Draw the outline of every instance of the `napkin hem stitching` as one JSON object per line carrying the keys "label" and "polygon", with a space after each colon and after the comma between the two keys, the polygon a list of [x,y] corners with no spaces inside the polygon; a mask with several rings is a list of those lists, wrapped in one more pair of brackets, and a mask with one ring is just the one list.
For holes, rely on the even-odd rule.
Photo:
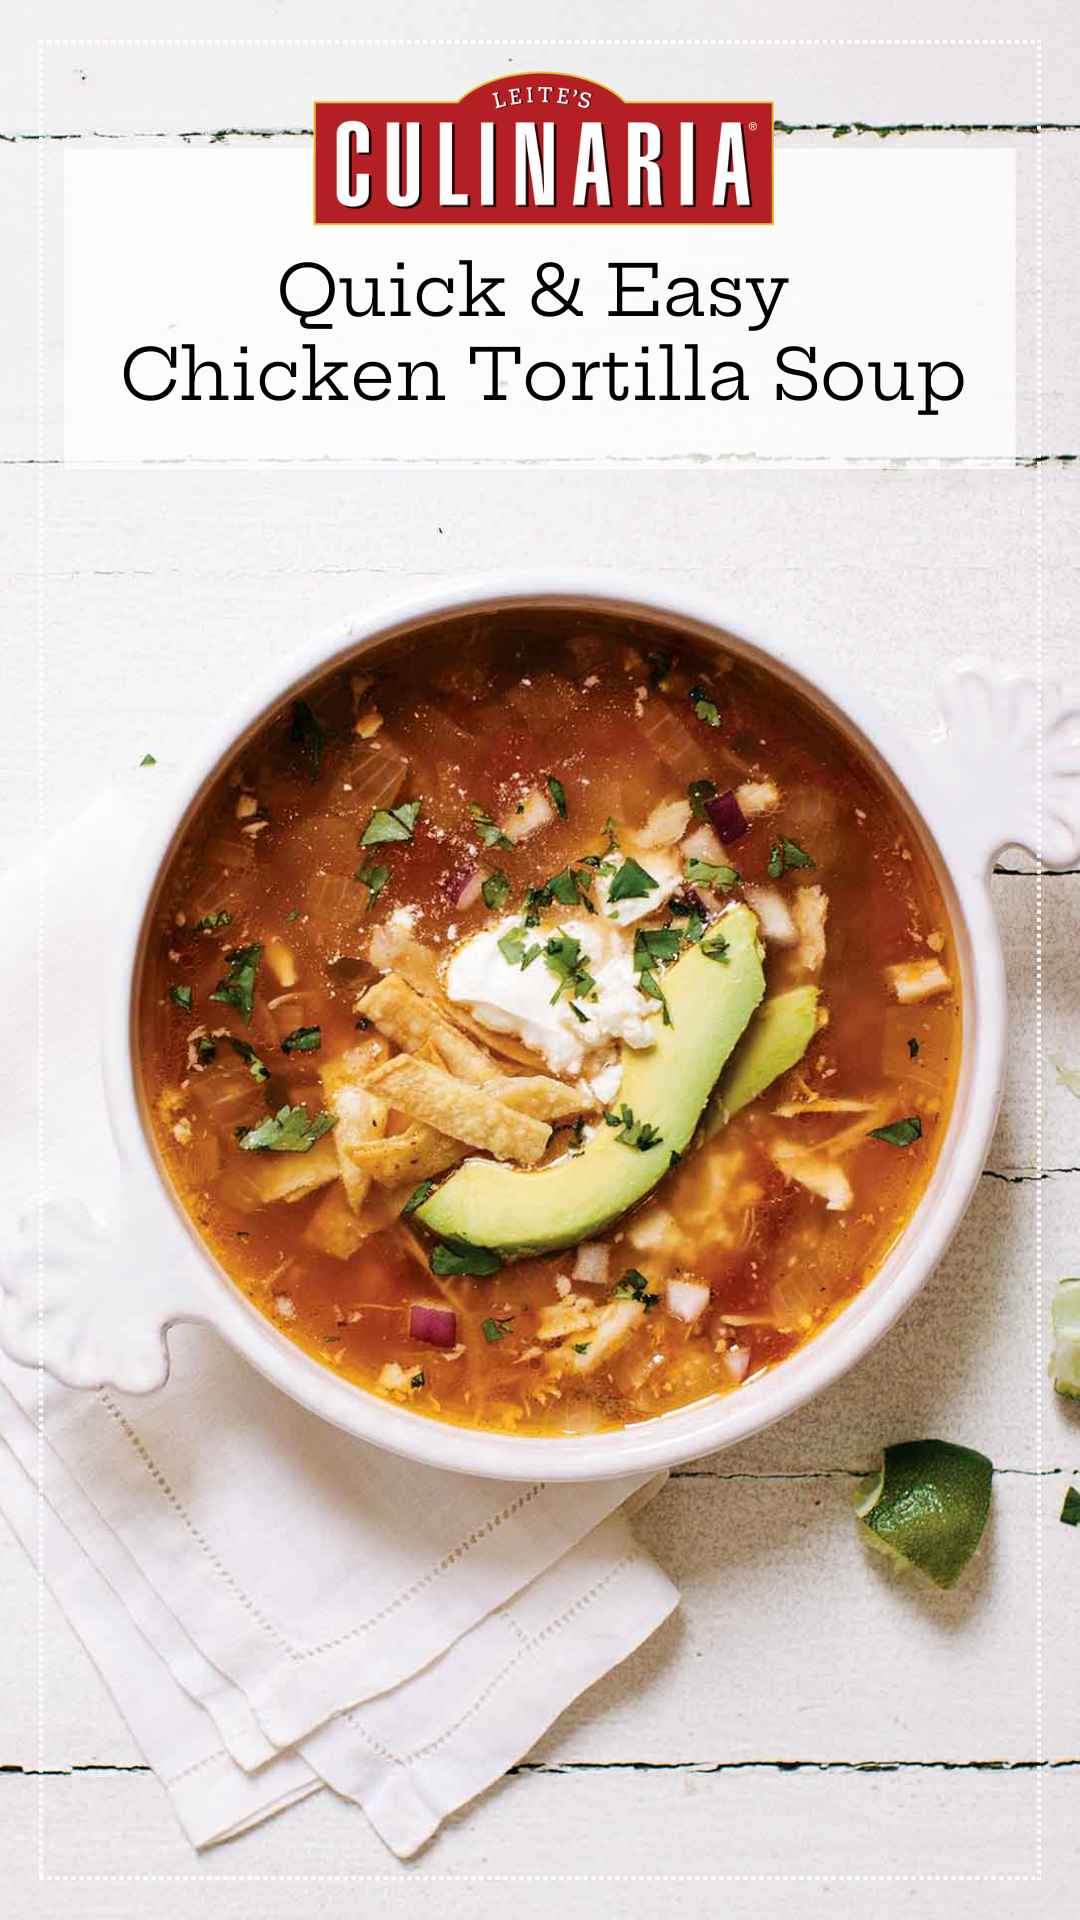
{"label": "napkin hem stitching", "polygon": [[96,1396],[124,1434],[156,1486],[201,1551],[212,1570],[260,1628],[296,1664],[328,1654],[378,1627],[393,1613],[417,1599],[430,1584],[451,1570],[459,1561],[527,1507],[545,1490],[543,1483],[533,1483],[444,1554],[441,1560],[366,1620],[333,1639],[306,1647],[299,1646],[261,1612],[194,1522],[135,1428],[103,1387]]}
{"label": "napkin hem stitching", "polygon": [[[574,1600],[567,1608],[534,1634],[526,1636],[522,1645],[452,1724],[419,1748],[404,1755],[395,1754],[385,1747],[381,1750],[400,1766],[410,1769],[455,1737],[466,1723],[483,1709],[493,1695],[520,1664],[534,1653],[548,1638],[561,1631],[585,1608],[594,1603],[617,1578],[642,1559],[640,1548],[634,1547],[609,1569],[603,1578]],[[351,1710],[345,1717],[355,1732],[374,1745],[372,1738],[354,1717]]]}
{"label": "napkin hem stitching", "polygon": [[107,1390],[101,1389],[98,1396],[100,1402],[118,1425],[139,1457],[154,1483],[183,1524],[217,1575],[240,1602],[259,1627],[291,1657],[295,1657],[295,1651],[289,1639],[263,1615],[254,1602],[220,1560],[183,1505],[136,1430],[112,1400]]}
{"label": "napkin hem stitching", "polygon": [[390,1615],[419,1597],[431,1583],[443,1576],[473,1549],[488,1539],[504,1524],[515,1517],[545,1490],[542,1483],[535,1483],[447,1552],[441,1560],[367,1620],[334,1639],[305,1649],[296,1650],[295,1657],[299,1661],[324,1655],[382,1624]]}

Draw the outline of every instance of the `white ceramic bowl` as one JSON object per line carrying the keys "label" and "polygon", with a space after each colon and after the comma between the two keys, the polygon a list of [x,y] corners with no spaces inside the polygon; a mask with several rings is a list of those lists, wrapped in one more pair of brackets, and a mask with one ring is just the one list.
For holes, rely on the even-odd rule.
{"label": "white ceramic bowl", "polygon": [[[69,1218],[52,1222],[40,1271],[29,1260],[4,1273],[0,1343],[12,1357],[45,1369],[70,1385],[150,1392],[168,1377],[167,1328],[181,1320],[207,1324],[294,1400],[365,1441],[437,1467],[513,1480],[581,1480],[661,1468],[742,1440],[806,1402],[864,1356],[910,1302],[947,1246],[977,1185],[997,1113],[1002,1083],[1006,1016],[1002,955],[986,884],[995,853],[1006,845],[1022,845],[1052,865],[1068,864],[1080,845],[1080,783],[1072,769],[1079,714],[1053,692],[971,663],[954,668],[944,691],[945,732],[916,750],[869,702],[862,691],[689,595],[630,578],[551,574],[484,577],[379,611],[313,642],[229,717],[182,780],[173,807],[142,846],[125,919],[117,928],[107,994],[105,1048],[109,1104],[126,1169],[124,1238],[140,1258],[119,1254],[121,1223],[113,1220],[95,1238]],[[962,972],[963,1022],[962,1060],[953,1111],[930,1184],[907,1228],[873,1279],[841,1314],[792,1357],[739,1390],[618,1431],[566,1439],[509,1436],[437,1422],[358,1388],[310,1358],[249,1304],[202,1246],[164,1179],[141,1115],[133,1054],[133,1000],[146,917],[163,866],[217,769],[270,713],[332,667],[404,632],[417,637],[450,614],[516,607],[564,607],[656,620],[705,644],[720,644],[793,684],[835,723],[898,798],[933,863],[951,918]]]}

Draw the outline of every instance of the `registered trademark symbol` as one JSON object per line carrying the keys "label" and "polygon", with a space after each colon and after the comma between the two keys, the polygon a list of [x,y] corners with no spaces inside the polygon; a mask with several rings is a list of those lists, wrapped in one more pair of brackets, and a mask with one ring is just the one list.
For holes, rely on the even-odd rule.
{"label": "registered trademark symbol", "polygon": [[747,123],[749,131],[756,131],[758,126],[756,121],[752,120]]}

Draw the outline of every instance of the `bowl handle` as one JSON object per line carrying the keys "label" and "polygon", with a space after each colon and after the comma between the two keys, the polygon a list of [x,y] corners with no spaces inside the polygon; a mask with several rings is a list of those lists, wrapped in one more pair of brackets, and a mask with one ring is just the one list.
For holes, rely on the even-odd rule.
{"label": "bowl handle", "polygon": [[938,689],[945,731],[931,742],[927,760],[960,835],[967,839],[976,872],[985,873],[1003,847],[1018,845],[1049,867],[1068,867],[1080,854],[1080,703],[1049,682],[1040,689],[1034,677],[1012,675],[978,660],[966,659],[953,664]]}
{"label": "bowl handle", "polygon": [[130,1202],[120,1196],[104,1220],[78,1199],[43,1203],[24,1214],[0,1248],[0,1350],[21,1365],[38,1366],[65,1385],[86,1389],[109,1385],[123,1392],[143,1394],[164,1385],[170,1371],[165,1329],[176,1321],[206,1319],[205,1305],[199,1301],[194,1260],[187,1274],[162,1259],[158,1236],[150,1223],[139,1221]]}

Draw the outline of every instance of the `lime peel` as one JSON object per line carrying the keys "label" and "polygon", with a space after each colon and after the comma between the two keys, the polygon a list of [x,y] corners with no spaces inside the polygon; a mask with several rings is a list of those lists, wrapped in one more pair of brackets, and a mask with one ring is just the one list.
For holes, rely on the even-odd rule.
{"label": "lime peel", "polygon": [[1051,1314],[1053,1341],[1049,1370],[1055,1391],[1064,1397],[1080,1399],[1080,1278],[1070,1277],[1059,1281],[1052,1301]]}
{"label": "lime peel", "polygon": [[991,1461],[980,1452],[942,1440],[928,1439],[885,1447],[880,1471],[861,1483],[855,1494],[855,1511],[864,1539],[901,1569],[917,1569],[943,1589],[954,1585],[979,1544],[989,1514],[993,1470]]}

